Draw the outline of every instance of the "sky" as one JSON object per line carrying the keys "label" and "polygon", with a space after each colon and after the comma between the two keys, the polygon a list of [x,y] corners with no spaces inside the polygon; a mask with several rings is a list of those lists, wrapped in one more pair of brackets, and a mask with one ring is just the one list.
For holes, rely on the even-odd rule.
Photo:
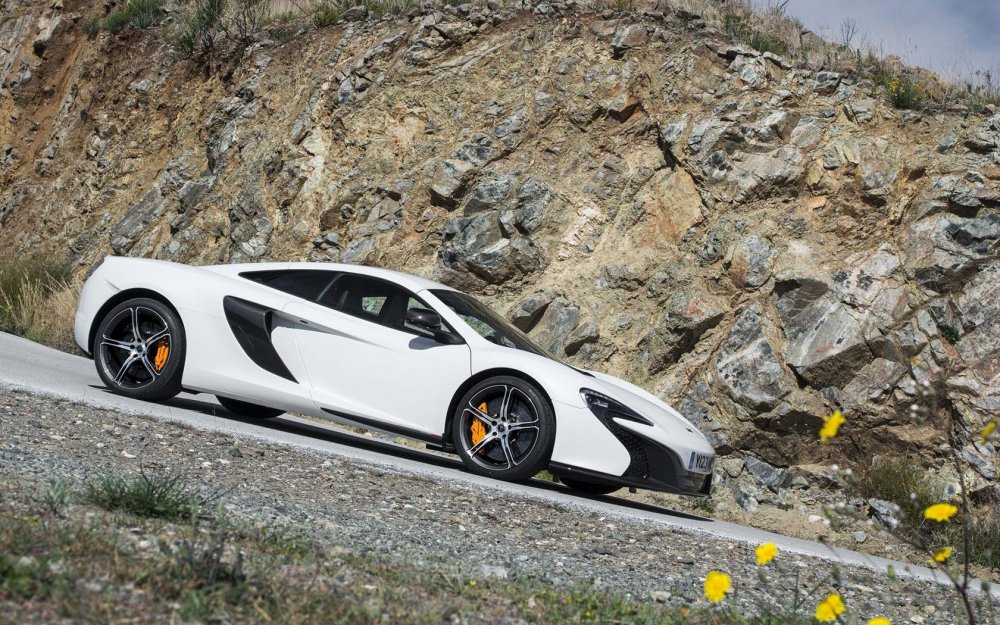
{"label": "sky", "polygon": [[978,69],[992,69],[995,84],[1000,78],[1000,0],[789,0],[785,13],[798,18],[808,28],[828,40],[840,41],[840,25],[848,17],[856,21],[860,35],[855,40],[856,47],[861,35],[867,35],[867,44],[890,54],[896,54],[909,64],[922,66],[954,79],[972,78],[971,73]]}

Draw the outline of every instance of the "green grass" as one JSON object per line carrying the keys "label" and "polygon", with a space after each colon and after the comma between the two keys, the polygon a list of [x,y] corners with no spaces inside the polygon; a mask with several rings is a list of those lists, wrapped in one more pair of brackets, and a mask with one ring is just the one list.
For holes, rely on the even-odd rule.
{"label": "green grass", "polygon": [[108,474],[100,476],[97,480],[86,485],[86,502],[111,511],[120,511],[142,517],[157,518],[172,520],[190,520],[196,518],[205,500],[195,491],[186,486],[180,475],[155,474],[151,475],[144,472],[134,476],[123,476]]}
{"label": "green grass", "polygon": [[723,30],[737,40],[761,52],[770,52],[783,56],[788,54],[788,46],[778,37],[754,27],[749,18],[745,15],[733,13],[726,13],[723,17]]}
{"label": "green grass", "polygon": [[324,2],[318,6],[312,17],[315,28],[323,28],[334,24],[341,19],[345,9],[341,3],[337,2]]}
{"label": "green grass", "polygon": [[111,32],[117,32],[126,27],[142,30],[159,25],[165,14],[163,7],[165,0],[127,0],[123,6],[108,15],[101,24],[104,29]]}
{"label": "green grass", "polygon": [[[231,520],[220,514],[204,517],[195,523],[174,523],[86,509],[89,497],[63,517],[52,514],[43,506],[35,515],[23,511],[18,501],[37,497],[8,488],[0,515],[0,601],[12,623],[29,621],[108,622],[121,613],[123,597],[132,623],[172,622],[281,623],[292,625],[315,623],[370,623],[527,622],[539,624],[590,623],[744,625],[807,625],[808,619],[769,616],[751,617],[720,609],[692,608],[689,612],[580,585],[556,586],[531,578],[484,579],[426,569],[373,555],[361,555],[290,530]],[[102,494],[96,499],[117,511],[129,500],[128,509],[149,511],[149,492],[146,486],[121,488],[118,480],[100,480],[99,492],[113,491],[111,498]],[[191,489],[173,479],[164,482],[167,499],[182,500]]]}
{"label": "green grass", "polygon": [[17,256],[0,260],[0,330],[19,335],[50,346],[71,351],[75,348],[72,334],[77,298],[77,287],[71,284],[69,270],[61,263],[47,256]]}

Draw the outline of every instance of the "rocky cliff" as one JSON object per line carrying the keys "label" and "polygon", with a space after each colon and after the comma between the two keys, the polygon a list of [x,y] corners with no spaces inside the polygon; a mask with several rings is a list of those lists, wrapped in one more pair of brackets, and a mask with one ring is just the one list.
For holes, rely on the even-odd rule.
{"label": "rocky cliff", "polygon": [[[973,432],[1000,410],[1000,114],[897,111],[870,83],[847,74],[819,71],[735,43],[706,16],[660,4],[631,12],[589,8],[567,1],[427,7],[404,17],[347,21],[323,29],[303,28],[283,44],[264,36],[244,50],[197,60],[178,58],[158,29],[87,35],[82,25],[104,8],[95,0],[8,2],[0,18],[0,246],[18,255],[40,250],[65,256],[81,275],[108,253],[202,263],[274,260],[313,260],[373,264],[430,276],[485,297],[553,352],[577,365],[621,375],[651,388],[699,424],[724,453],[750,454],[782,466],[919,449],[931,457],[943,440],[939,431],[910,417],[916,385],[945,371],[953,403]],[[821,417],[837,407],[849,418],[838,447],[815,444]],[[996,476],[991,446],[965,448],[980,486]]]}

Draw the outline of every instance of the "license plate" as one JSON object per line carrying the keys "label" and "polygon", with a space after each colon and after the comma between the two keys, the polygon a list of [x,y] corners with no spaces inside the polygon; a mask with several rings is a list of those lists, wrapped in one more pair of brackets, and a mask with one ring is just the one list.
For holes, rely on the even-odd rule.
{"label": "license plate", "polygon": [[714,459],[714,455],[704,454],[699,454],[695,452],[692,452],[689,460],[688,469],[689,471],[697,473],[706,474],[711,473]]}

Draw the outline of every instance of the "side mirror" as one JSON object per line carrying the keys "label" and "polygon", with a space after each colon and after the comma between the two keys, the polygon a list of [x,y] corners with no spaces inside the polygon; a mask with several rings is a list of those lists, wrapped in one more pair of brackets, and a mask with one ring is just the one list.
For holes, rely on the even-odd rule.
{"label": "side mirror", "polygon": [[421,308],[412,308],[406,311],[405,319],[407,323],[432,331],[436,331],[440,329],[442,321],[440,315],[432,310]]}
{"label": "side mirror", "polygon": [[422,308],[412,308],[407,311],[405,317],[406,323],[425,329],[433,333],[435,340],[440,343],[452,345],[459,344],[464,342],[460,336],[447,331],[442,328],[442,321],[440,315],[434,311]]}

